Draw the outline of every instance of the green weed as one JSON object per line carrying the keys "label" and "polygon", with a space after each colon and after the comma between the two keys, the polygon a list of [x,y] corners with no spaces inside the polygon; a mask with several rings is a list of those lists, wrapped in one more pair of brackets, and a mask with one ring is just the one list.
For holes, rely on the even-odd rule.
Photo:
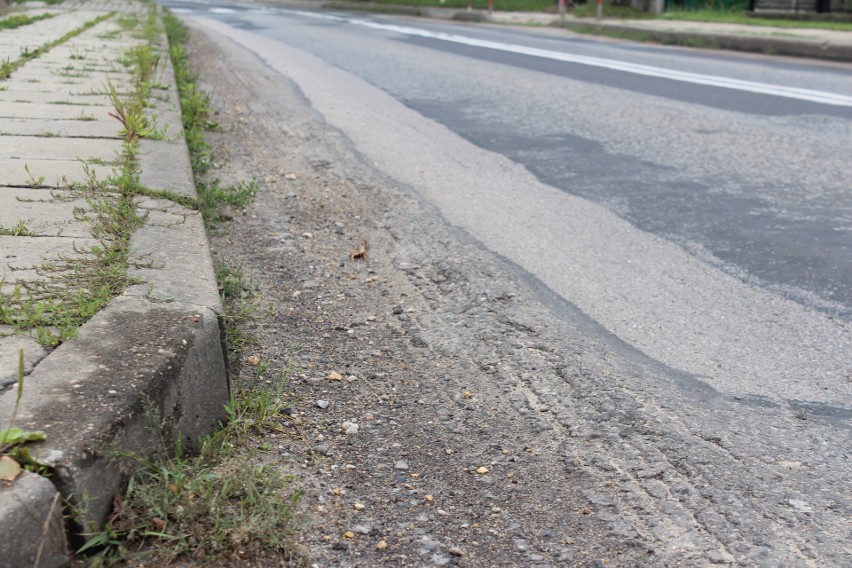
{"label": "green weed", "polygon": [[222,186],[219,180],[215,178],[208,181],[197,181],[196,185],[198,196],[198,208],[204,217],[205,223],[209,228],[214,228],[221,223],[230,219],[227,210],[231,208],[239,209],[245,207],[253,199],[260,187],[260,183],[254,179],[249,182],[242,182],[228,186]]}
{"label": "green weed", "polygon": [[248,444],[250,436],[282,428],[283,409],[288,405],[280,387],[271,387],[264,383],[259,386],[239,390],[226,406],[227,420],[220,430],[201,440],[199,453],[194,456],[187,455],[178,440],[172,457],[159,456],[152,459],[127,455],[137,470],[103,531],[95,534],[79,552],[97,552],[90,563],[96,565],[138,561],[154,565],[165,565],[187,559],[215,564],[238,555],[242,558],[272,554],[299,565],[305,565],[306,557],[295,545],[295,534],[303,519],[297,511],[302,494],[292,478],[271,467],[258,462]]}
{"label": "green weed", "polygon": [[19,220],[14,226],[10,227],[5,227],[2,225],[0,225],[0,236],[36,236],[36,234],[29,230],[24,220]]}
{"label": "green weed", "polygon": [[41,176],[35,177],[30,170],[27,164],[23,165],[28,177],[27,180],[27,184],[29,187],[34,189],[42,187],[45,180],[45,176]]}
{"label": "green weed", "polygon": [[110,100],[115,112],[109,112],[108,115],[119,121],[122,125],[121,133],[124,137],[126,143],[136,143],[140,137],[148,137],[152,132],[148,118],[144,115],[144,99],[135,96],[131,97],[129,101],[123,101],[110,81],[109,81],[107,85]]}
{"label": "green weed", "polygon": [[14,407],[9,421],[9,425],[6,429],[0,430],[0,479],[11,481],[17,476],[22,468],[42,474],[48,474],[48,466],[33,455],[29,450],[28,443],[44,441],[47,435],[42,431],[28,431],[15,427],[15,423],[19,409],[24,387],[24,351],[19,349],[16,395]]}
{"label": "green weed", "polygon": [[6,79],[10,77],[12,73],[16,68],[11,62],[8,56],[4,62],[0,62],[0,80]]}
{"label": "green weed", "polygon": [[226,337],[229,350],[238,354],[244,346],[254,343],[254,338],[244,330],[247,324],[257,321],[261,305],[260,301],[257,296],[257,285],[244,274],[242,267],[233,265],[226,260],[219,260],[214,265],[215,273],[224,310],[224,319],[226,323]]}
{"label": "green weed", "polygon": [[48,19],[54,16],[53,14],[46,13],[34,16],[30,16],[23,14],[18,14],[7,17],[0,20],[0,30],[7,30],[14,29],[34,23],[43,20]]}
{"label": "green weed", "polygon": [[186,40],[186,30],[178,20],[167,13],[163,22],[171,43],[170,52],[177,79],[183,118],[184,134],[190,154],[198,196],[198,207],[209,229],[229,220],[228,209],[240,209],[249,204],[260,188],[260,182],[256,179],[228,186],[223,186],[218,178],[207,179],[207,175],[214,165],[216,155],[204,136],[205,132],[218,127],[210,118],[210,97],[198,89],[196,77],[189,70],[186,52],[182,45]]}

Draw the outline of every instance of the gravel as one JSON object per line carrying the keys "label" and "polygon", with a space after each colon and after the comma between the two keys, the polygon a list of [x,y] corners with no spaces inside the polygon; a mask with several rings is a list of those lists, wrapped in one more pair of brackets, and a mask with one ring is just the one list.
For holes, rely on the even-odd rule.
{"label": "gravel", "polygon": [[[832,479],[824,493],[798,498],[805,478],[787,463],[807,463],[794,449],[782,456],[778,440],[821,427],[816,420],[789,420],[755,404],[746,418],[737,402],[677,386],[685,378],[618,345],[572,308],[446,222],[410,190],[370,169],[339,134],[325,126],[292,85],[270,73],[256,58],[229,44],[196,37],[191,51],[202,80],[213,94],[221,130],[211,140],[231,155],[219,175],[225,183],[256,177],[267,182],[254,203],[212,242],[215,258],[237,260],[257,283],[272,314],[252,329],[260,342],[251,349],[274,368],[297,367],[289,383],[292,416],[282,418],[286,431],[267,434],[276,466],[295,475],[305,492],[305,512],[310,518],[301,539],[318,566],[702,566],[732,563],[761,566],[848,565],[849,556],[832,536],[849,531],[842,519],[849,506],[841,497],[848,480]],[[757,419],[783,421],[784,437],[758,436],[766,445],[742,444]],[[704,426],[718,422],[736,425],[739,433],[727,441]],[[245,559],[245,565],[281,565],[276,559]],[[369,244],[368,259],[351,257],[365,239]]]}

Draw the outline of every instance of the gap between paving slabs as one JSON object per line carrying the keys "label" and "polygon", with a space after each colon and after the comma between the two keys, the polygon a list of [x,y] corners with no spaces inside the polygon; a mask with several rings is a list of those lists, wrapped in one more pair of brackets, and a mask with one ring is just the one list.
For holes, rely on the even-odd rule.
{"label": "gap between paving slabs", "polygon": [[[0,362],[0,382],[0,426],[5,427],[17,406],[16,428],[45,431],[47,437],[34,454],[51,469],[50,481],[26,471],[11,485],[0,481],[0,520],[16,528],[0,537],[0,558],[15,565],[60,565],[67,561],[61,502],[76,508],[77,525],[71,527],[74,546],[85,527],[102,523],[126,474],[112,461],[117,451],[147,453],[180,434],[189,443],[208,432],[220,419],[229,394],[221,338],[219,297],[200,214],[162,195],[196,197],[184,141],[142,139],[131,154],[118,132],[122,126],[105,112],[121,115],[105,91],[106,78],[121,91],[121,101],[133,85],[121,64],[106,57],[152,41],[161,53],[145,116],[157,116],[153,137],[162,137],[162,126],[172,126],[166,135],[179,135],[182,130],[174,77],[158,15],[156,35],[146,41],[134,37],[133,19],[144,25],[152,4],[122,4],[122,13],[106,19],[28,59],[0,84],[0,201],[0,250],[11,251],[2,292],[4,302],[21,282],[37,282],[49,275],[42,264],[61,258],[71,263],[90,255],[91,247],[105,245],[89,232],[107,201],[130,197],[135,211],[144,215],[130,238],[130,254],[125,283],[133,283],[78,329],[76,339],[64,342],[51,351],[20,332],[0,338]],[[11,385],[19,349],[25,352],[26,375],[19,405]],[[97,9],[114,10],[114,3],[65,3],[71,9],[46,20],[57,23],[83,5],[88,16]],[[106,183],[112,169],[129,174]],[[5,325],[0,333],[10,334],[15,326]],[[133,154],[137,161],[135,173],[130,169]],[[62,104],[50,104],[53,93]],[[87,59],[98,60],[84,68]]]}

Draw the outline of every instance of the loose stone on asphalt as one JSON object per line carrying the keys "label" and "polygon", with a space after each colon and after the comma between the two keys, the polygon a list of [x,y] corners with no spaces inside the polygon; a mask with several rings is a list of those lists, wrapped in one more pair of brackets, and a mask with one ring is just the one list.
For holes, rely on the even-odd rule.
{"label": "loose stone on asphalt", "polygon": [[[223,129],[214,138],[235,153],[222,178],[236,182],[257,171],[267,175],[267,186],[226,236],[214,238],[214,249],[220,258],[238,258],[277,309],[270,321],[257,328],[265,358],[273,367],[292,364],[292,346],[299,346],[296,361],[307,377],[294,384],[299,433],[312,440],[324,436],[320,460],[286,436],[276,438],[282,468],[292,460],[306,484],[306,500],[316,508],[315,524],[304,536],[321,565],[440,565],[452,558],[468,566],[704,566],[728,563],[761,566],[806,565],[812,557],[837,566],[849,557],[835,536],[845,531],[840,509],[846,480],[833,478],[825,485],[821,509],[798,494],[806,478],[774,464],[799,452],[783,445],[785,437],[825,431],[821,425],[789,423],[774,409],[722,399],[694,400],[672,387],[684,379],[595,334],[582,314],[553,312],[550,298],[485,250],[359,159],[346,139],[322,121],[293,84],[277,80],[252,52],[205,31],[193,54],[216,99]],[[771,457],[758,443],[734,445],[703,426],[721,420],[777,450]],[[363,237],[370,241],[370,259],[356,263],[347,255]],[[360,420],[359,436],[346,436],[339,424],[370,412],[374,420]],[[375,538],[344,538],[359,523],[372,528]],[[350,373],[369,379],[348,384],[340,379]],[[292,172],[297,179],[284,181],[271,172]],[[370,505],[360,512],[351,508],[353,501]],[[325,410],[314,405],[316,399],[331,402]],[[424,340],[425,348],[411,343],[415,335]],[[351,325],[375,317],[367,327]],[[336,368],[338,381],[324,378]]]}

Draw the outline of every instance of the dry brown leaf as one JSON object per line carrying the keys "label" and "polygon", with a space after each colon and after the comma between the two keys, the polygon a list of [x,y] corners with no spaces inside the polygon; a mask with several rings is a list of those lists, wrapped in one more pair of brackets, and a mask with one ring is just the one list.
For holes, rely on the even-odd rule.
{"label": "dry brown leaf", "polygon": [[367,259],[368,257],[367,250],[368,252],[368,240],[363,240],[358,249],[350,252],[349,255],[350,260],[361,259]]}
{"label": "dry brown leaf", "polygon": [[15,460],[8,456],[2,456],[0,459],[0,480],[12,482],[14,481],[21,471],[21,465]]}

